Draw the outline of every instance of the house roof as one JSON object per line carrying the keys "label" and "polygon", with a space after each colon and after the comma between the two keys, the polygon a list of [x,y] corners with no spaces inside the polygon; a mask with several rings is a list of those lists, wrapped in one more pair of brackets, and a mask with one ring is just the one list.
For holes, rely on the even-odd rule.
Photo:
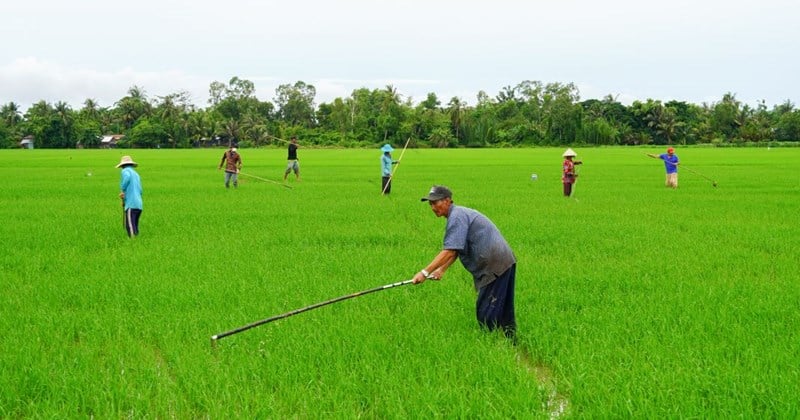
{"label": "house roof", "polygon": [[106,135],[102,137],[101,142],[102,143],[106,144],[110,143],[115,142],[121,139],[126,136],[119,134],[115,134],[113,135]]}

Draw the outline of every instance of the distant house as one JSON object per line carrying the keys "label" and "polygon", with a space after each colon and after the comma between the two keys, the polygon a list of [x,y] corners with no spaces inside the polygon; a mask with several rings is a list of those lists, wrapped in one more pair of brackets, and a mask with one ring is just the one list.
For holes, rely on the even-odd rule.
{"label": "distant house", "polygon": [[106,135],[102,136],[100,143],[100,148],[115,148],[118,141],[125,137],[125,135],[119,134],[115,134],[111,135]]}
{"label": "distant house", "polygon": [[33,149],[34,147],[34,136],[30,135],[25,137],[19,142],[19,146],[22,148],[29,149]]}

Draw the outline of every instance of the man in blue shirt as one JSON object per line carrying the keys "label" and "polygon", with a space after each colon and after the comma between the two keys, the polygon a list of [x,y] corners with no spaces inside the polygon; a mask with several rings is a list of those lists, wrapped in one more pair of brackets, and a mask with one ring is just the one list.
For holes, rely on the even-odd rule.
{"label": "man in blue shirt", "polygon": [[435,216],[447,218],[442,251],[423,269],[413,277],[413,283],[418,284],[428,279],[440,280],[446,271],[456,258],[460,259],[463,265],[473,276],[475,288],[478,294],[476,304],[476,313],[479,324],[491,330],[501,329],[506,336],[514,340],[516,336],[516,324],[514,306],[514,295],[516,260],[515,256],[509,245],[497,228],[487,217],[475,210],[453,204],[451,191],[447,187],[438,185],[432,187],[427,196],[420,201],[428,201]]}
{"label": "man in blue shirt", "polygon": [[129,156],[122,156],[120,163],[115,167],[122,168],[120,186],[121,191],[119,195],[122,201],[124,216],[123,220],[126,231],[129,237],[137,236],[139,233],[138,225],[143,206],[142,193],[142,186],[139,174],[133,168],[139,165]]}
{"label": "man in blue shirt", "polygon": [[665,165],[666,173],[666,177],[665,186],[675,189],[678,187],[678,171],[679,159],[674,153],[674,148],[669,147],[666,153],[658,155],[648,153],[647,155],[651,157],[663,160]]}

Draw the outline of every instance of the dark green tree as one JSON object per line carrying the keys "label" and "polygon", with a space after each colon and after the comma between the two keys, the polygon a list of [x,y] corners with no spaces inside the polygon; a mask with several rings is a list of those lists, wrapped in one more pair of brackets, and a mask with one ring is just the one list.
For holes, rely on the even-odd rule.
{"label": "dark green tree", "polygon": [[780,141],[795,142],[800,141],[800,110],[794,110],[790,112],[785,112],[779,117],[775,127],[775,138]]}
{"label": "dark green tree", "polygon": [[316,90],[314,86],[298,80],[294,85],[284,84],[276,88],[276,96],[274,101],[277,105],[278,109],[278,115],[281,120],[289,125],[307,128],[312,128],[316,125],[315,116],[315,107],[314,102],[316,94]]}
{"label": "dark green tree", "polygon": [[123,140],[119,143],[120,147],[143,148],[154,148],[159,147],[163,144],[167,143],[167,134],[163,127],[157,122],[151,122],[149,118],[145,117],[140,119]]}
{"label": "dark green tree", "polygon": [[738,136],[738,129],[744,122],[737,119],[741,112],[741,102],[735,98],[735,94],[729,92],[724,94],[721,101],[713,104],[711,111],[710,119],[711,129],[727,141],[730,141]]}

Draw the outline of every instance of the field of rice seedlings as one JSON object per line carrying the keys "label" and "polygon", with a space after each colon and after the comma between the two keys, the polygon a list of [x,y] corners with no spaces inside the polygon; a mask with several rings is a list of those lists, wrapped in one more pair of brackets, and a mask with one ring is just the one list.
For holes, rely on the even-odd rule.
{"label": "field of rice seedlings", "polygon": [[[397,170],[390,197],[381,196],[379,150],[300,149],[301,183],[290,174],[286,188],[281,186],[286,152],[282,149],[242,149],[243,172],[260,178],[241,176],[238,188],[226,190],[218,166],[223,150],[0,150],[0,277],[0,417],[362,418],[748,417],[794,418],[800,415],[800,285],[797,266],[800,237],[800,149],[743,149],[677,148],[682,164],[703,176],[681,169],[678,190],[664,188],[664,165],[644,154],[663,152],[654,148],[577,148],[580,174],[573,198],[562,197],[560,179],[561,149],[407,150]],[[440,251],[445,222],[419,201],[433,184],[446,184],[454,191],[454,203],[477,209],[494,221],[513,248],[518,259],[516,299],[519,345],[477,327],[471,276],[456,262],[441,281],[388,289],[320,308],[221,339],[212,348],[211,335],[332,298],[411,278]],[[136,161],[145,188],[140,237],[128,239],[122,226],[117,163],[127,153]]]}

